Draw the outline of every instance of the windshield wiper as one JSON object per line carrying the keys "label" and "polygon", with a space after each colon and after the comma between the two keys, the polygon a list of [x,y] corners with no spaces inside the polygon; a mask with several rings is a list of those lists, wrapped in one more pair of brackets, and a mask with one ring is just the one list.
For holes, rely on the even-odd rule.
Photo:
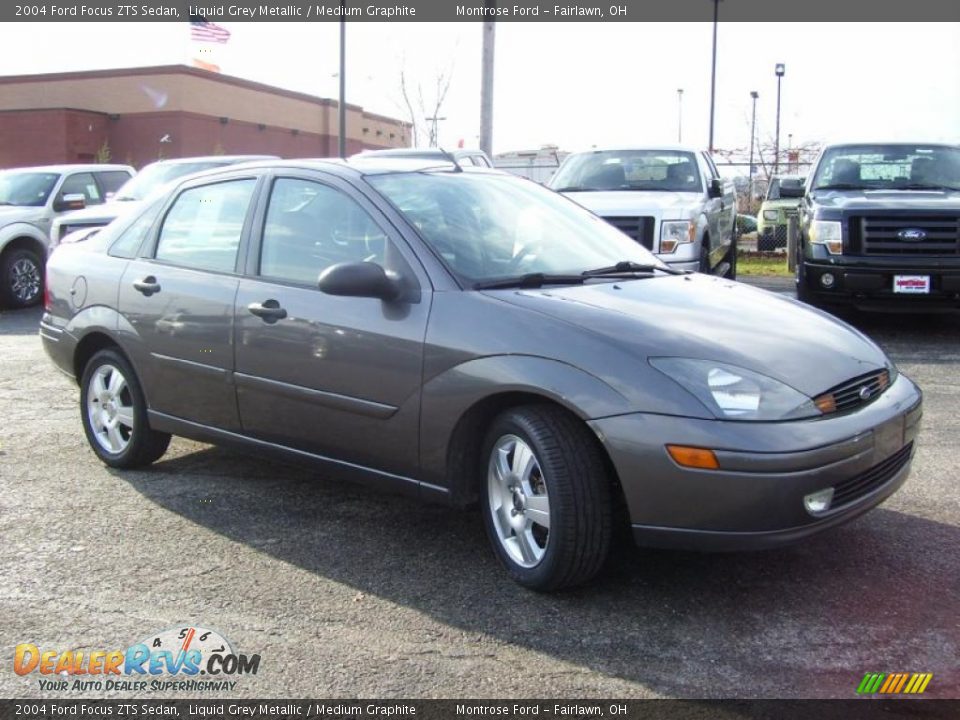
{"label": "windshield wiper", "polygon": [[585,277],[598,277],[616,275],[627,275],[631,273],[652,273],[658,271],[673,275],[679,275],[688,274],[688,271],[674,269],[668,266],[652,264],[644,264],[631,261],[622,261],[613,265],[585,271],[581,274]]}
{"label": "windshield wiper", "polygon": [[871,189],[860,184],[854,183],[834,183],[832,184],[822,185],[814,187],[813,190],[825,190],[848,189]]}
{"label": "windshield wiper", "polygon": [[554,189],[555,192],[597,192],[602,191],[598,188],[594,188],[578,186],[567,186],[563,187]]}
{"label": "windshield wiper", "polygon": [[120,196],[116,196],[112,199],[116,201],[122,201],[120,202],[129,201],[135,201],[139,199],[132,196],[125,195]]}
{"label": "windshield wiper", "polygon": [[0,206],[13,206],[14,204],[15,203],[4,201],[0,201]]}
{"label": "windshield wiper", "polygon": [[568,274],[529,273],[522,275],[475,283],[473,287],[478,290],[483,289],[496,289],[517,287],[522,288],[538,288],[548,284],[582,284],[585,280],[584,275]]}

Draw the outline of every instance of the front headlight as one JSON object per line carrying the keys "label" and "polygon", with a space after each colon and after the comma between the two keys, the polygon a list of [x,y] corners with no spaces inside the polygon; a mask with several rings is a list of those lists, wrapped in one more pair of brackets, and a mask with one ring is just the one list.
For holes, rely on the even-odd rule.
{"label": "front headlight", "polygon": [[660,252],[666,254],[673,253],[680,244],[691,243],[695,240],[696,226],[691,220],[684,220],[682,221],[663,221],[661,225]]}
{"label": "front headlight", "polygon": [[763,216],[765,220],[775,221],[778,220],[779,214],[778,210],[763,210]]}
{"label": "front headlight", "polygon": [[842,254],[842,224],[838,221],[822,221],[816,220],[811,223],[809,233],[809,238],[811,243],[820,244],[824,245],[831,254]]}
{"label": "front headlight", "polygon": [[746,369],[724,363],[695,359],[666,357],[649,359],[652,365],[690,392],[720,419],[759,421],[773,421],[814,417],[822,414],[811,399],[796,390],[777,380]]}

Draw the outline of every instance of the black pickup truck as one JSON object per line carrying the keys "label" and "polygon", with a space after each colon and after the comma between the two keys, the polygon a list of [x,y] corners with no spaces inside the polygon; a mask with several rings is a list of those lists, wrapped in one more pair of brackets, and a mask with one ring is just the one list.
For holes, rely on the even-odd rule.
{"label": "black pickup truck", "polygon": [[800,207],[800,236],[797,248],[797,298],[815,306],[852,305],[866,309],[908,309],[925,310],[937,307],[960,307],[960,146],[929,143],[886,143],[882,144],[842,144],[826,146],[818,158],[805,186],[794,191],[803,198]]}

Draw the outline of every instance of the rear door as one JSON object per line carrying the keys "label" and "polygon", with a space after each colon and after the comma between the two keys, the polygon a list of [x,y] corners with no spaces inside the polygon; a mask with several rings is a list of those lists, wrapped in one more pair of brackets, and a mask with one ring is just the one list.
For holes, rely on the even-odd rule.
{"label": "rear door", "polygon": [[[371,201],[340,178],[318,173],[290,174],[273,178],[256,222],[258,241],[251,243],[247,277],[241,281],[235,308],[237,334],[235,379],[243,432],[263,440],[406,476],[416,474],[423,345],[431,299],[427,277],[397,231]],[[374,262],[406,279],[419,291],[406,301],[387,302],[374,298],[331,296],[317,289],[318,274],[336,262]]]}
{"label": "rear door", "polygon": [[248,235],[248,218],[259,179],[253,175],[236,175],[192,182],[180,189],[162,215],[144,254],[130,262],[122,278],[119,296],[120,312],[129,324],[125,334],[138,365],[149,405],[153,410],[206,425],[231,430],[239,430],[235,391],[232,383],[234,327],[233,308],[239,282],[238,267]]}

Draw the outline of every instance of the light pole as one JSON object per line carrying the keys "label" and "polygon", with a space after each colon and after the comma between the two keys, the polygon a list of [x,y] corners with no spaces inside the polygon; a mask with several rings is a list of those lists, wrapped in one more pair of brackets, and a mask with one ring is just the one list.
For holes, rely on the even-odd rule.
{"label": "light pole", "polygon": [[340,68],[339,77],[338,138],[338,142],[339,158],[346,158],[346,118],[345,95],[345,43],[346,35],[345,12],[345,0],[341,0],[340,5],[341,18],[340,23],[340,49],[339,58]]}
{"label": "light pole", "polygon": [[678,143],[682,143],[682,97],[684,92],[683,88],[677,88],[678,104]]}
{"label": "light pole", "polygon": [[785,72],[785,64],[779,63],[775,65],[775,72],[777,79],[777,107],[776,120],[775,143],[774,174],[779,174],[779,158],[781,99],[781,82]]}
{"label": "light pole", "polygon": [[710,122],[709,123],[709,152],[712,154],[714,150],[714,128],[715,106],[716,70],[717,44],[718,14],[719,4],[720,0],[713,0],[714,6],[713,33],[712,65],[711,78]]}
{"label": "light pole", "polygon": [[756,119],[756,105],[759,95],[757,91],[751,91],[752,105],[752,118],[749,163],[749,179],[748,186],[749,190],[748,211],[752,211],[754,199],[754,187],[753,183],[754,169],[754,145],[756,133],[755,129]]}

